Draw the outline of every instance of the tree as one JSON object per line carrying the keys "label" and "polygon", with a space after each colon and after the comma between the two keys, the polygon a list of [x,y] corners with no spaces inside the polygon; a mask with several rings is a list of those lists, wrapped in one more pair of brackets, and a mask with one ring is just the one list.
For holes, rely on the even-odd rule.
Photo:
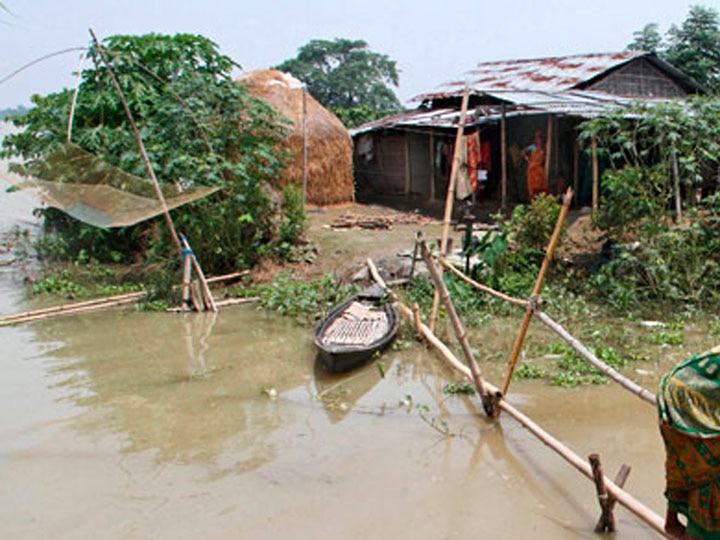
{"label": "tree", "polygon": [[313,40],[299,49],[297,57],[285,61],[276,68],[288,72],[305,83],[309,92],[320,104],[337,113],[347,124],[354,125],[358,122],[368,121],[386,114],[401,109],[401,103],[389,85],[397,87],[399,79],[396,63],[387,56],[370,51],[366,42],[361,40],[338,39],[333,41],[323,40]]}
{"label": "tree", "polygon": [[679,28],[674,24],[668,32],[669,40],[669,45],[665,53],[666,58],[674,65],[716,93],[720,88],[720,33],[718,12],[713,9],[696,5],[691,7],[688,16]]}
{"label": "tree", "polygon": [[680,27],[673,25],[667,32],[664,40],[660,34],[656,23],[647,24],[642,30],[633,33],[634,41],[627,46],[628,50],[639,50],[657,53],[662,58],[693,78],[712,92],[717,93],[720,89],[720,21],[716,10],[696,5],[691,7],[687,17]]}
{"label": "tree", "polygon": [[633,32],[634,41],[627,47],[628,50],[652,52],[658,52],[662,47],[662,37],[658,29],[659,27],[657,23],[648,23],[642,30]]}
{"label": "tree", "polygon": [[[162,182],[219,186],[220,190],[211,196],[173,211],[173,219],[179,231],[187,235],[204,267],[210,272],[222,272],[255,265],[276,234],[275,213],[264,185],[279,175],[284,156],[275,147],[284,134],[284,122],[272,109],[233,81],[229,73],[236,65],[229,57],[219,54],[216,44],[201,36],[186,34],[171,36],[150,34],[141,36],[118,35],[106,38],[101,45],[139,127],[156,176]],[[111,164],[136,176],[147,177],[147,172],[120,100],[112,85],[106,68],[100,62],[83,71],[74,116],[73,142]],[[140,254],[177,261],[176,253],[160,218],[132,227],[111,230],[95,229],[55,212],[47,214],[50,224],[61,227],[68,257],[80,252],[99,259],[132,260]],[[7,136],[3,143],[3,155],[31,160],[64,143],[73,92],[65,90],[45,96],[32,96],[33,107],[25,116],[15,119],[15,124],[25,128],[23,132]],[[98,50],[91,44],[90,54],[98,61]]]}

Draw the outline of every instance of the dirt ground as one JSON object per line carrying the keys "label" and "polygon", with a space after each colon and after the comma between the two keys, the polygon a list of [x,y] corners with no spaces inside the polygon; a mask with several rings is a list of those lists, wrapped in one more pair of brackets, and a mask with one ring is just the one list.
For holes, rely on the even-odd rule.
{"label": "dirt ground", "polygon": [[[298,265],[292,273],[312,279],[329,272],[333,273],[342,280],[350,280],[365,269],[368,257],[374,262],[394,267],[398,259],[409,260],[414,247],[417,233],[421,232],[426,241],[439,243],[443,230],[441,210],[399,210],[381,205],[347,204],[334,206],[308,209],[308,223],[306,238],[318,250],[314,263]],[[567,219],[567,231],[559,250],[563,257],[573,259],[598,250],[597,232],[590,230],[590,213],[583,210],[570,210]],[[465,230],[454,221],[450,228],[449,237],[453,249],[461,249]],[[494,225],[492,217],[487,213],[475,221],[476,234],[482,234],[482,230]],[[274,269],[266,268],[264,273],[272,273]],[[347,226],[350,222],[355,226]]]}

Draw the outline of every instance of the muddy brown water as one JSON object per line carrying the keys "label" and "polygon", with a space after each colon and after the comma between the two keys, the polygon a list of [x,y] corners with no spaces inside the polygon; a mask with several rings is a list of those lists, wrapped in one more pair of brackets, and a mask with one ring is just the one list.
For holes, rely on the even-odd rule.
{"label": "muddy brown water", "polygon": [[[389,350],[383,355],[384,379],[374,363],[344,376],[329,376],[316,367],[310,331],[283,318],[245,306],[222,309],[217,315],[148,313],[115,310],[47,320],[23,326],[0,328],[0,518],[3,539],[305,539],[309,538],[431,540],[467,537],[557,539],[597,538],[593,528],[599,514],[594,485],[506,415],[493,422],[481,415],[476,399],[443,394],[444,383],[456,380],[434,353],[418,345],[405,350]],[[535,381],[513,381],[508,400],[581,456],[598,452],[609,477],[624,463],[633,466],[626,489],[657,513],[663,513],[663,452],[653,408],[615,385],[564,389]],[[28,308],[17,275],[6,268],[0,270],[0,315]],[[660,537],[623,508],[616,509],[620,540]],[[667,361],[643,367],[641,383],[654,389]],[[483,336],[478,349],[515,334],[516,328]],[[502,364],[483,366],[490,381],[500,383]]]}

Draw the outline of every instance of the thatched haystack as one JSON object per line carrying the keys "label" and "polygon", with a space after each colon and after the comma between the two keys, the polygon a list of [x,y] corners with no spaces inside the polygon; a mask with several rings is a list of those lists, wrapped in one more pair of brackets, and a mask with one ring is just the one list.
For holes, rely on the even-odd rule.
{"label": "thatched haystack", "polygon": [[[307,183],[306,202],[310,204],[325,205],[354,201],[354,187],[352,163],[352,139],[343,124],[337,117],[322,106],[310,95],[306,94],[307,170]],[[293,122],[286,141],[294,158],[284,171],[282,182],[292,182],[299,186],[303,186],[303,94],[302,83],[290,75],[277,70],[255,70],[242,75],[237,81],[247,86],[252,95],[267,102],[278,112]]]}

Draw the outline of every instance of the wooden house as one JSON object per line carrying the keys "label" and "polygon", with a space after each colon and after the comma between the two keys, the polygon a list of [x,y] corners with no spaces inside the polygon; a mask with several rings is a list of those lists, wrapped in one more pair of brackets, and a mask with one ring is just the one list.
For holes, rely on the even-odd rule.
{"label": "wooden house", "polygon": [[574,187],[576,205],[596,204],[598,167],[592,167],[592,159],[578,144],[577,127],[582,121],[605,113],[610,109],[630,102],[680,99],[706,91],[696,82],[651,52],[626,51],[618,53],[577,55],[561,57],[489,62],[481,63],[457,79],[413,99],[418,107],[353,129],[355,182],[359,201],[380,197],[422,201],[445,200],[449,176],[450,162],[461,113],[461,100],[466,91],[470,97],[463,134],[472,136],[476,148],[472,182],[476,188],[472,199],[477,203],[487,202],[504,208],[507,203],[528,202],[526,149],[540,133],[546,142],[547,153],[545,168],[550,193],[561,193],[569,186]]}

